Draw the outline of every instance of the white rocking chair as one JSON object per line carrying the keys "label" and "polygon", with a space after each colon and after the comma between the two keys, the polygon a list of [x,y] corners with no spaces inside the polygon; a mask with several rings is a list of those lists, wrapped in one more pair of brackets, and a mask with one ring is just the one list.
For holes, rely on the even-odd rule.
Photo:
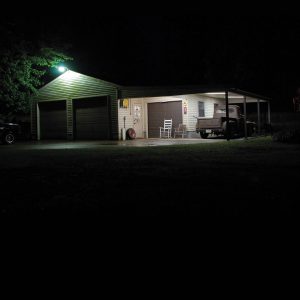
{"label": "white rocking chair", "polygon": [[160,127],[160,138],[171,138],[172,130],[172,119],[168,120],[164,120],[164,127]]}

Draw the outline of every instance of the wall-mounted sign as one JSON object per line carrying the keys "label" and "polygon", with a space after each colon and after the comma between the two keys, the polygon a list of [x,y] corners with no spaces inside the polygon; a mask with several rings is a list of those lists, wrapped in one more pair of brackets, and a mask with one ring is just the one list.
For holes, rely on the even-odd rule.
{"label": "wall-mounted sign", "polygon": [[126,108],[126,110],[129,106],[129,99],[121,99],[120,102],[120,108]]}
{"label": "wall-mounted sign", "polygon": [[185,116],[187,113],[187,101],[184,101],[183,104],[183,108]]}

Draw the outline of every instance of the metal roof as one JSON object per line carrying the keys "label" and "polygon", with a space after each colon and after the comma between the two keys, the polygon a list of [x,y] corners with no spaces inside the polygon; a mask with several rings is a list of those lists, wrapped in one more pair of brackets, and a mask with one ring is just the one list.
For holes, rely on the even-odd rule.
{"label": "metal roof", "polygon": [[101,89],[106,89],[109,87],[118,91],[118,98],[132,98],[155,97],[195,94],[211,94],[211,97],[218,98],[224,98],[225,94],[225,91],[241,96],[241,100],[245,96],[257,100],[257,99],[269,101],[271,99],[267,97],[246,91],[237,88],[233,88],[227,85],[187,85],[165,86],[123,86],[110,82],[69,70],[46,85],[39,89],[39,93],[38,98],[59,98],[62,94],[71,98],[83,94],[85,89],[90,89],[93,94],[101,93]]}

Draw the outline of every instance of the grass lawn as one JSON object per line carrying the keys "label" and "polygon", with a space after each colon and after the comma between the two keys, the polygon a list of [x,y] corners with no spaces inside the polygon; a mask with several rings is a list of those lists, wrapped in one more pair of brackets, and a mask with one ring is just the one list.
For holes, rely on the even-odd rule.
{"label": "grass lawn", "polygon": [[272,142],[270,138],[259,138],[246,141],[234,141],[211,144],[182,145],[159,147],[133,148],[106,146],[94,149],[36,150],[23,150],[17,147],[0,146],[1,199],[0,204],[0,213],[12,215],[28,214],[43,215],[69,214],[82,215],[197,215],[203,216],[214,215],[294,215],[299,191],[300,145],[285,145]]}

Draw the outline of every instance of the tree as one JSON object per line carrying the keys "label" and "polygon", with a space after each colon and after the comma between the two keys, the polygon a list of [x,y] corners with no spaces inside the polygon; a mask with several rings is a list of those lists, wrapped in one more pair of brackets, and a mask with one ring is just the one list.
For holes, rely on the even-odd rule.
{"label": "tree", "polygon": [[73,59],[59,51],[51,47],[41,46],[40,42],[27,41],[22,38],[3,25],[0,29],[1,38],[0,51],[0,114],[4,114],[21,112],[28,113],[30,108],[30,100],[37,90],[43,83],[44,76],[49,68],[54,67],[62,62]]}

